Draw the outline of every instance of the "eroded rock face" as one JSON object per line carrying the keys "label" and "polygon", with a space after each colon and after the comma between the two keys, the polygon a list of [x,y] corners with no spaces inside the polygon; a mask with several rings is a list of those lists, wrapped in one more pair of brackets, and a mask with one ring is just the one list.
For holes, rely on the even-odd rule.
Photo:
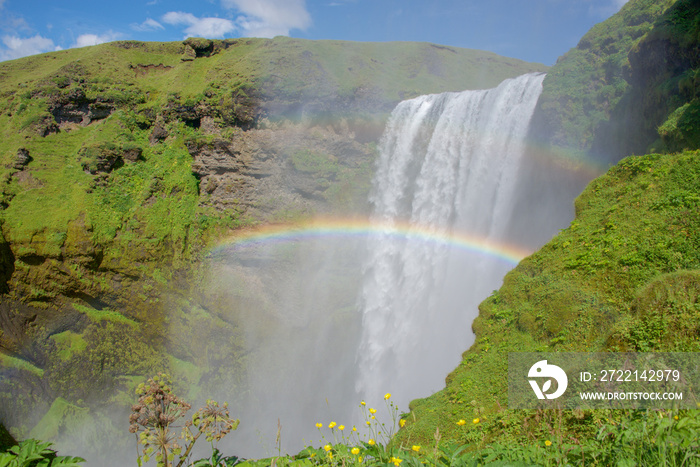
{"label": "eroded rock face", "polygon": [[162,125],[161,123],[156,123],[154,126],[152,131],[149,137],[149,144],[154,145],[166,139],[169,135],[169,134]]}
{"label": "eroded rock face", "polygon": [[[358,172],[356,168],[370,166],[375,154],[371,148],[358,142],[350,132],[340,132],[324,127],[308,127],[301,125],[288,125],[284,128],[247,130],[237,129],[232,137],[225,139],[220,136],[205,144],[189,144],[188,149],[193,158],[192,171],[200,181],[201,202],[222,209],[234,208],[257,218],[268,219],[287,209],[304,212],[327,212],[332,209],[334,197],[343,190],[342,184],[350,182]],[[366,190],[361,196],[363,203],[366,198]]]}
{"label": "eroded rock face", "polygon": [[76,88],[53,103],[50,110],[60,128],[69,127],[71,124],[85,126],[96,120],[103,119],[109,116],[114,109],[113,104],[95,99],[91,99],[87,98],[83,89]]}

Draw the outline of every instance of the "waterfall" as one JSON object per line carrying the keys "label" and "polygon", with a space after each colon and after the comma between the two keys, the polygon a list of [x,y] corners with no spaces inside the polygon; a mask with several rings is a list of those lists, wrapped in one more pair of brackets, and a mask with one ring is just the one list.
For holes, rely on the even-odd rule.
{"label": "waterfall", "polygon": [[278,447],[288,453],[298,452],[305,442],[318,442],[316,423],[362,424],[357,410],[360,399],[378,409],[386,392],[403,411],[410,400],[443,389],[445,376],[458,365],[461,353],[474,341],[471,327],[479,303],[496,287],[513,264],[465,248],[449,239],[470,237],[504,244],[517,243],[526,227],[509,232],[516,200],[526,207],[528,217],[533,205],[547,205],[526,195],[531,182],[519,183],[523,173],[534,173],[523,156],[525,136],[545,75],[531,74],[505,81],[495,89],[423,96],[400,103],[391,115],[382,138],[370,200],[373,210],[370,220],[360,222],[363,235],[355,235],[358,220],[336,235],[300,236],[293,241],[265,242],[229,251],[212,263],[210,286],[218,299],[246,305],[236,312],[241,332],[252,345],[245,357],[248,373],[244,391],[233,410],[242,421],[227,450],[249,457],[272,456],[279,422],[284,433]]}
{"label": "waterfall", "polygon": [[[517,199],[516,183],[525,150],[524,141],[530,120],[541,91],[544,74],[529,74],[503,82],[495,89],[421,96],[400,103],[392,113],[380,144],[380,154],[370,199],[373,209],[371,221],[387,226],[388,231],[394,226],[405,225],[443,237],[459,232],[494,242],[514,242],[518,235],[507,232],[507,226]],[[461,353],[473,342],[471,323],[476,316],[478,303],[499,286],[503,276],[512,266],[482,255],[465,252],[448,243],[417,241],[408,236],[399,238],[388,233],[368,239],[359,298],[362,327],[357,359],[358,374],[355,387],[360,396],[368,401],[377,401],[388,391],[397,395],[402,406],[413,398],[425,396],[444,387],[444,377],[459,363]]]}

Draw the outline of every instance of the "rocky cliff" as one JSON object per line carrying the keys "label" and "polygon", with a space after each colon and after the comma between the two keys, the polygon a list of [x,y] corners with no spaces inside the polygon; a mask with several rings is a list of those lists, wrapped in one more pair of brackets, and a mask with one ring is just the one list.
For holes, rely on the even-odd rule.
{"label": "rocky cliff", "polygon": [[691,1],[655,0],[630,0],[616,15],[592,28],[581,40],[577,46],[559,59],[549,72],[533,123],[533,137],[558,155],[583,164],[593,162],[604,168],[630,154],[642,154],[648,150],[696,148],[694,144],[674,142],[679,137],[670,135],[678,130],[674,123],[680,117],[679,113],[663,128],[659,128],[674,111],[695,100],[694,81],[697,58],[695,33],[698,6]]}

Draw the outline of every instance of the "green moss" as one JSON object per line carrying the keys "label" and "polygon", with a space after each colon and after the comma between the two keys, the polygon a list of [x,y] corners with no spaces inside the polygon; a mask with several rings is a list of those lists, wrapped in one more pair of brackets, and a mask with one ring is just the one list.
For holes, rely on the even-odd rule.
{"label": "green moss", "polygon": [[662,148],[669,151],[675,151],[691,149],[700,147],[700,101],[694,99],[693,101],[684,104],[671,113],[666,121],[657,129],[663,143]]}
{"label": "green moss", "polygon": [[25,360],[20,358],[14,357],[0,352],[0,366],[8,368],[14,368],[19,370],[26,371],[40,378],[44,377],[44,370]]}
{"label": "green moss", "polygon": [[87,342],[83,339],[82,335],[69,330],[61,333],[52,335],[51,337],[59,347],[58,354],[59,358],[65,361],[71,359],[74,354],[79,354],[85,351],[87,347]]}
{"label": "green moss", "polygon": [[336,157],[332,155],[306,150],[302,150],[292,154],[290,158],[292,165],[295,170],[306,173],[325,178],[332,178],[336,176],[339,170],[338,162]]}
{"label": "green moss", "polygon": [[90,420],[89,409],[84,407],[80,407],[70,403],[64,399],[59,397],[53,403],[48,411],[35,427],[29,432],[29,437],[37,439],[48,440],[56,439],[61,432],[78,433]]}
{"label": "green moss", "polygon": [[113,323],[124,324],[132,328],[135,328],[139,326],[137,322],[129,318],[118,312],[107,309],[103,309],[99,310],[75,303],[71,305],[78,311],[87,315],[92,322],[98,323],[105,320]]}

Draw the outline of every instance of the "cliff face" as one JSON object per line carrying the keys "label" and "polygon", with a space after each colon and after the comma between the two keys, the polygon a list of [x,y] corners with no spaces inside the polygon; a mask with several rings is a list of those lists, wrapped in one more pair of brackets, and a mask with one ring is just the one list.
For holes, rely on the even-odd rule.
{"label": "cliff face", "polygon": [[[593,162],[604,167],[637,150],[642,146],[642,152],[656,137],[654,128],[643,126],[633,109],[639,109],[639,102],[632,92],[635,81],[631,53],[655,26],[675,0],[631,0],[613,17],[595,26],[584,36],[576,47],[560,58],[548,73],[532,126],[533,137],[556,154],[576,162]],[[633,148],[630,144],[629,139],[634,140]]]}
{"label": "cliff face", "polygon": [[0,64],[0,419],[19,436],[78,436],[75,425],[87,415],[103,421],[104,432],[90,436],[118,440],[123,434],[108,421],[116,407],[128,407],[133,387],[142,376],[168,370],[190,388],[223,385],[238,388],[245,372],[243,347],[252,345],[237,327],[237,317],[247,303],[231,303],[207,294],[202,261],[209,248],[240,227],[251,228],[260,223],[292,221],[315,214],[364,212],[378,137],[387,114],[399,100],[426,93],[494,86],[506,78],[545,68],[485,53],[427,44],[358,44],[277,38],[216,41],[193,39],[180,43],[121,42],[46,54]]}
{"label": "cliff face", "polygon": [[[655,22],[653,29],[629,53],[630,69],[628,79],[631,86],[626,103],[616,110],[615,119],[627,122],[628,133],[623,134],[629,142],[625,149],[627,153],[641,153],[649,149],[660,151],[678,151],[700,147],[700,137],[698,133],[698,92],[700,60],[700,45],[697,39],[700,28],[700,6],[695,2],[680,0]],[[613,138],[614,134],[602,134],[599,144],[603,145]]]}

